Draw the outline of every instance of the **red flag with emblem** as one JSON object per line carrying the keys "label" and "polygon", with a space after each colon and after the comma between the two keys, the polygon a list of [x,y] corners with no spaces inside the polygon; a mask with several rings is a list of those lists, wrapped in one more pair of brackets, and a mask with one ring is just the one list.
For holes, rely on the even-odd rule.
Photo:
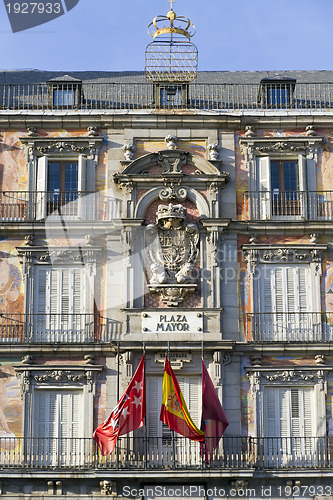
{"label": "red flag with emblem", "polygon": [[119,436],[126,434],[144,425],[145,411],[145,379],[144,375],[145,365],[145,355],[143,355],[138,367],[125,392],[109,416],[101,425],[96,428],[93,435],[98,445],[101,452],[104,456],[110,454],[113,450]]}

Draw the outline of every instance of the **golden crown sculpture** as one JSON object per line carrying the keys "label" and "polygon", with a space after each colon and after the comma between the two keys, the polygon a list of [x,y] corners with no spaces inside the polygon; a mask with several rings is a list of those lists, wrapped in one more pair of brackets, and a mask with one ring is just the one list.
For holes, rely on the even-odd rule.
{"label": "golden crown sculpture", "polygon": [[[169,34],[178,34],[184,36],[189,40],[194,36],[196,31],[194,26],[188,18],[183,16],[179,16],[173,11],[172,4],[176,0],[168,0],[171,5],[170,11],[168,12],[166,16],[160,15],[155,17],[148,27],[148,33],[152,36],[154,41],[157,36]],[[167,21],[169,21],[169,26],[161,25]]]}

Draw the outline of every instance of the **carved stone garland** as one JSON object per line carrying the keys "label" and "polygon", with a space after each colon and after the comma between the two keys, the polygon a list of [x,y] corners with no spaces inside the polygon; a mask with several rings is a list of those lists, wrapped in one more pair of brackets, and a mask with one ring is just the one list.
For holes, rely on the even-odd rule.
{"label": "carved stone garland", "polygon": [[292,369],[281,368],[274,370],[252,369],[248,369],[246,375],[250,382],[250,386],[251,394],[253,395],[259,392],[262,384],[267,383],[271,385],[275,383],[278,385],[282,383],[293,384],[299,385],[300,384],[304,385],[308,384],[315,385],[319,384],[320,389],[326,391],[327,387],[326,383],[328,375],[332,373],[333,369],[331,368],[323,368],[313,367],[315,368],[301,369]]}
{"label": "carved stone garland", "polygon": [[170,203],[168,206],[162,205],[158,207],[156,224],[149,224],[146,229],[146,268],[149,280],[148,288],[151,292],[160,294],[163,302],[169,306],[178,306],[187,294],[195,292],[198,278],[195,274],[195,269],[198,259],[198,250],[199,232],[196,224],[186,224],[186,208],[181,205],[174,205]]}

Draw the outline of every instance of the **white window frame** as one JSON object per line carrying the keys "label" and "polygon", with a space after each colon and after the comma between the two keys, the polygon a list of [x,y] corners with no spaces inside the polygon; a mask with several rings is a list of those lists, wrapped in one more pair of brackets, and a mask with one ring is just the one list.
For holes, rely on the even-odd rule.
{"label": "white window frame", "polygon": [[[278,157],[273,155],[267,156],[257,157],[256,160],[257,175],[258,183],[257,188],[260,193],[260,206],[259,208],[261,216],[260,218],[264,220],[271,219],[277,220],[294,219],[305,219],[307,206],[306,200],[307,182],[307,177],[306,158],[302,153],[296,156],[294,155]],[[299,214],[294,215],[274,214],[272,210],[274,200],[274,194],[271,190],[271,162],[275,160],[281,161],[296,161],[298,166],[298,185],[296,193],[296,198],[293,203],[299,203]]]}
{"label": "white window frame", "polygon": [[[86,336],[94,333],[94,297],[93,280],[89,280],[89,272],[88,265],[40,265],[34,266],[33,289],[33,310],[35,322],[34,334],[36,335],[35,341],[42,342],[48,336],[47,342],[63,342],[70,341],[83,342],[87,340]],[[62,282],[67,273],[68,275],[68,314],[63,308],[64,291]],[[45,283],[42,283],[45,288],[45,297],[39,297],[41,285],[41,274],[45,270]],[[79,290],[75,290],[75,277],[77,270],[80,274],[79,285]],[[80,299],[79,307],[75,306],[74,299],[74,293],[76,298]],[[57,277],[54,284],[57,289],[56,291],[52,285],[52,276]],[[91,332],[87,332],[87,328],[91,329]]]}
{"label": "white window frame", "polygon": [[[47,247],[29,246],[17,247],[18,254],[22,257],[23,263],[23,271],[25,275],[25,313],[29,321],[25,323],[26,328],[25,335],[28,342],[36,341],[34,327],[34,320],[29,316],[37,313],[36,298],[36,286],[38,291],[37,267],[43,267],[65,269],[65,268],[80,269],[83,277],[82,282],[83,299],[82,306],[86,308],[80,312],[85,313],[86,317],[82,317],[83,323],[81,332],[76,339],[61,337],[63,338],[48,339],[47,343],[51,342],[77,341],[81,343],[85,341],[93,342],[94,326],[95,280],[97,268],[97,263],[104,253],[102,248],[91,245],[79,247],[55,247],[51,246]],[[36,340],[43,342],[44,338]],[[40,333],[43,335],[43,328]],[[46,326],[44,321],[44,331]]]}
{"label": "white window frame", "polygon": [[[302,264],[298,263],[270,263],[258,265],[258,278],[255,282],[254,298],[253,302],[254,308],[254,313],[259,313],[259,327],[266,340],[277,341],[308,340],[315,340],[316,335],[321,334],[321,319],[320,314],[321,308],[320,299],[320,278],[313,263]],[[303,298],[305,295],[306,305],[302,304],[300,289],[302,283],[305,288],[302,293]],[[270,293],[271,307],[267,304]],[[282,279],[282,284],[277,283],[276,279]],[[294,303],[293,308],[289,296]],[[270,290],[266,289],[270,285]]]}
{"label": "white window frame", "polygon": [[[249,220],[274,220],[309,219],[313,220],[317,218],[317,206],[316,191],[317,185],[316,178],[318,154],[323,137],[312,136],[303,134],[305,136],[287,136],[283,135],[266,137],[240,137],[240,148],[245,160],[249,175],[248,189],[251,194],[249,201]],[[293,215],[272,215],[272,198],[270,178],[271,169],[270,164],[271,160],[298,160],[299,172],[300,213]],[[314,194],[308,196],[308,191]]]}
{"label": "white window frame", "polygon": [[[78,466],[83,464],[92,456],[93,410],[97,382],[100,377],[104,367],[99,365],[27,365],[22,364],[14,367],[21,384],[24,411],[23,426],[23,435],[25,439],[24,451],[36,465],[47,466],[51,465],[66,466]],[[34,419],[36,392],[40,390],[61,392],[80,391],[82,399],[81,404],[82,414],[81,435],[78,441],[79,447],[76,453],[59,457],[57,453],[50,453],[47,457],[37,445],[38,439],[34,439],[35,428]]]}
{"label": "white window frame", "polygon": [[[282,467],[282,456],[288,460],[291,466],[300,458],[296,456],[281,455],[265,453],[265,421],[266,417],[265,412],[265,404],[264,400],[266,388],[309,388],[314,391],[312,398],[314,426],[313,425],[314,437],[314,453],[303,456],[304,462],[316,465],[317,458],[325,453],[326,437],[327,432],[326,427],[326,407],[325,403],[327,392],[327,381],[331,371],[331,367],[301,367],[279,366],[273,370],[271,367],[245,367],[246,375],[250,382],[250,394],[254,404],[254,413],[256,416],[256,424],[253,437],[257,437],[258,449],[258,453],[268,461],[269,465],[275,464]],[[321,452],[317,456],[316,451]]]}
{"label": "white window frame", "polygon": [[[30,137],[21,139],[27,150],[29,177],[28,189],[32,194],[31,213],[28,217],[34,217],[38,220],[44,220],[47,215],[47,197],[45,194],[47,191],[48,161],[67,161],[78,162],[78,192],[95,192],[95,173],[98,161],[99,150],[105,138],[99,136],[90,136],[88,131],[87,136],[71,137]],[[73,215],[67,216],[70,218],[86,220],[94,215],[92,203],[87,206],[86,197],[79,197],[77,209]]]}
{"label": "white window frame", "polygon": [[[320,280],[322,272],[322,268],[321,263],[327,250],[327,245],[322,245],[317,243],[305,244],[283,245],[275,244],[267,245],[254,243],[250,244],[242,245],[242,249],[245,261],[247,265],[248,276],[251,283],[250,289],[251,309],[251,330],[247,332],[252,339],[262,341],[261,334],[264,340],[297,340],[295,341],[313,340],[322,341],[322,337],[323,333],[322,328],[321,307]],[[309,298],[307,302],[312,313],[312,329],[313,338],[303,338],[299,335],[299,339],[285,338],[276,336],[274,331],[264,327],[261,323],[265,318],[261,319],[260,313],[266,313],[262,308],[264,291],[261,290],[262,281],[266,286],[268,281],[261,277],[266,267],[273,268],[279,268],[290,267],[290,269],[299,269],[302,267],[309,267],[306,274],[308,278],[306,285],[308,296]],[[304,337],[307,337],[308,333],[304,332]],[[264,338],[267,335],[273,338]],[[276,312],[272,309],[272,313]]]}

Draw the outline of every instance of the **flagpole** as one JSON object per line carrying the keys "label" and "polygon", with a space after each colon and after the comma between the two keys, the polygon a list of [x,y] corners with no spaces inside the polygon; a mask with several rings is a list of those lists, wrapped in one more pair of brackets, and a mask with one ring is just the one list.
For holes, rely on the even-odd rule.
{"label": "flagpole", "polygon": [[[147,437],[148,439],[147,432],[147,418],[145,415],[145,423],[144,430],[145,436],[144,434],[145,444],[145,469],[147,469],[147,460],[148,448]],[[146,370],[144,370],[144,394],[146,394]],[[146,352],[146,348],[145,341],[143,341],[143,354],[144,356]],[[146,397],[145,399],[145,405],[146,403]]]}
{"label": "flagpole", "polygon": [[[175,468],[175,461],[176,463],[175,456],[175,439],[174,430],[172,430],[172,435],[173,453],[173,464]],[[171,365],[170,354],[170,342],[168,339],[168,358]]]}
{"label": "flagpole", "polygon": [[202,360],[204,360],[204,340],[202,340],[202,344],[201,353]]}

